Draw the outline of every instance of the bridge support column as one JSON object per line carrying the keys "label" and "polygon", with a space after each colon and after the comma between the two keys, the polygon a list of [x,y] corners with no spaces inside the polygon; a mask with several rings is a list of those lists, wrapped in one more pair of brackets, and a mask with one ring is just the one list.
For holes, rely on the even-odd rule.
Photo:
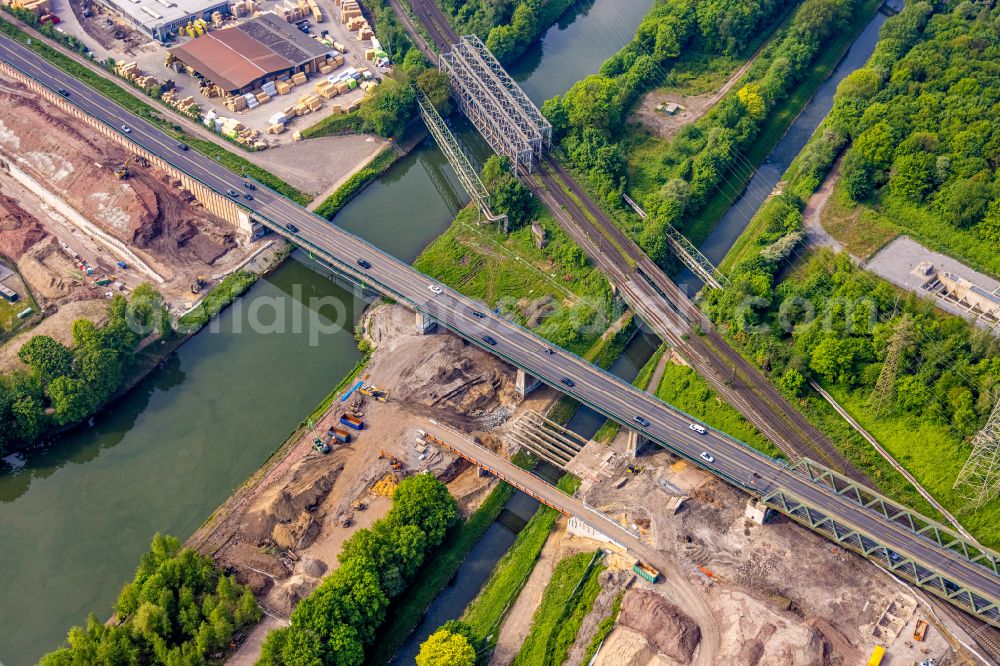
{"label": "bridge support column", "polygon": [[518,394],[525,397],[540,386],[542,382],[536,378],[528,374],[519,368],[516,372],[515,388]]}
{"label": "bridge support column", "polygon": [[639,450],[648,440],[635,431],[630,429],[629,428],[627,438],[627,445],[628,449],[631,453],[633,458],[637,457]]}
{"label": "bridge support column", "polygon": [[764,525],[773,515],[775,511],[756,498],[752,498],[748,500],[745,512],[745,517],[760,525]]}
{"label": "bridge support column", "polygon": [[426,315],[420,311],[416,311],[415,316],[415,330],[417,335],[424,335],[429,333],[435,329],[437,324],[430,316]]}

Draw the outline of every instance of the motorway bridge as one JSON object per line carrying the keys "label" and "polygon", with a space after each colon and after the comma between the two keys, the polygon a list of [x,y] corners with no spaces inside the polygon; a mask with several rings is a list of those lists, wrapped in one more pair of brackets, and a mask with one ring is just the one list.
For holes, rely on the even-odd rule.
{"label": "motorway bridge", "polygon": [[[689,428],[693,418],[570,353],[558,349],[549,354],[550,343],[502,317],[494,316],[486,307],[445,287],[438,293],[430,290],[431,280],[409,266],[280,195],[261,187],[253,200],[238,203],[250,215],[349,278],[372,287],[538,379],[747,492],[761,498],[783,513],[991,624],[1000,627],[1000,555],[962,539],[952,531],[815,464],[784,465],[706,425],[704,435]],[[69,101],[93,120],[114,129],[129,126],[128,140],[220,194],[230,190],[243,191],[242,178],[200,153],[179,148],[177,141],[52,65],[33,52],[5,36],[0,36],[0,61],[10,69],[33,80],[35,89],[55,102]],[[363,270],[357,261],[364,258],[372,267]],[[711,463],[702,458],[702,451],[712,454]],[[496,339],[495,345],[484,342],[485,335]],[[643,426],[636,416],[649,421]]]}

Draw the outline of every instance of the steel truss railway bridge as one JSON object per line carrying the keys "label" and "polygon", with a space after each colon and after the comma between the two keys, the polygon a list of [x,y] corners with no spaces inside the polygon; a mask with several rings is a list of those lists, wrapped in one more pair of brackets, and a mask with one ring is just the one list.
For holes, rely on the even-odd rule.
{"label": "steel truss railway bridge", "polygon": [[[80,121],[153,158],[165,168],[184,176],[202,193],[238,208],[239,214],[264,225],[310,253],[337,272],[414,310],[423,330],[436,323],[518,368],[518,372],[550,385],[647,439],[759,498],[778,511],[991,624],[1000,628],[1000,554],[989,550],[823,466],[806,460],[789,467],[706,425],[704,435],[691,430],[692,417],[562,349],[550,353],[550,343],[447,287],[433,293],[427,288],[428,278],[399,260],[259,184],[253,201],[227,198],[226,191],[241,188],[241,178],[207,156],[183,146],[155,126],[129,112],[9,38],[0,35],[0,72],[25,84],[49,102],[74,114]],[[710,464],[699,453],[710,450],[715,458]]]}

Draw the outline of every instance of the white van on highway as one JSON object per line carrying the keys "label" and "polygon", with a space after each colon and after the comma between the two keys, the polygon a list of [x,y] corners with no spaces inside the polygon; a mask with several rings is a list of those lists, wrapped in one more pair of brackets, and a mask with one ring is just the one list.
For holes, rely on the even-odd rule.
{"label": "white van on highway", "polygon": [[688,426],[690,430],[697,432],[700,434],[706,434],[706,429],[699,424],[692,423]]}

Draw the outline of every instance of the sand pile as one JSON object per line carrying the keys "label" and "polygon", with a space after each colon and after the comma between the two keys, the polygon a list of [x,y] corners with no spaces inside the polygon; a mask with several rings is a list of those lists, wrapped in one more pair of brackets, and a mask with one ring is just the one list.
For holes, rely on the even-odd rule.
{"label": "sand pile", "polygon": [[46,236],[46,232],[35,218],[21,207],[16,200],[0,193],[0,254],[16,261],[32,246],[36,244]]}
{"label": "sand pile", "polygon": [[663,654],[679,663],[685,664],[690,663],[700,640],[700,628],[687,614],[658,594],[649,590],[634,589],[627,593],[623,599],[619,619],[619,624],[635,631],[647,639],[655,651]]}

